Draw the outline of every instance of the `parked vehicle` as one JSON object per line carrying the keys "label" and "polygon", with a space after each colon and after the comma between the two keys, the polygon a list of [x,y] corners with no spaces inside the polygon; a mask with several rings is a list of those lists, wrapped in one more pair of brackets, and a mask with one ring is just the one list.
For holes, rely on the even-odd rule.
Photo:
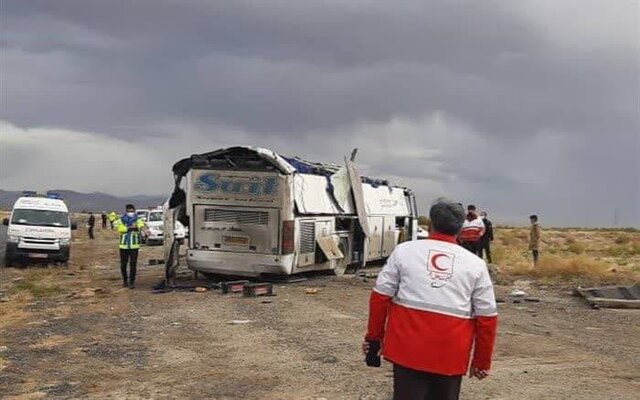
{"label": "parked vehicle", "polygon": [[146,222],[147,231],[146,238],[146,244],[162,244],[164,240],[164,221],[163,212],[161,208],[157,209],[148,211],[148,216]]}
{"label": "parked vehicle", "polygon": [[76,224],[71,223],[67,206],[62,199],[58,198],[27,196],[29,197],[21,197],[14,203],[10,218],[4,218],[3,225],[8,226],[5,259],[5,265],[12,266],[16,261],[45,260],[66,263],[70,258],[71,230],[77,228]]}
{"label": "parked vehicle", "polygon": [[[173,165],[176,187],[168,206],[168,218],[183,222],[189,228],[187,263],[190,269],[201,272],[256,277],[263,275],[287,275],[316,270],[332,270],[341,275],[349,266],[363,266],[367,263],[388,257],[400,241],[415,239],[418,226],[415,199],[411,189],[394,186],[385,181],[360,177],[352,159],[346,159],[343,166],[308,162],[298,158],[286,158],[266,149],[249,147],[232,147],[186,158]],[[171,231],[171,244],[176,234]]]}

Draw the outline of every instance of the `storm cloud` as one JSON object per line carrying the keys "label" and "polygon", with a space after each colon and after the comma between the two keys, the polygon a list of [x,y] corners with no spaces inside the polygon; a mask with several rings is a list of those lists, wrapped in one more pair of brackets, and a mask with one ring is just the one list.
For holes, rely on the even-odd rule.
{"label": "storm cloud", "polygon": [[[165,192],[169,187],[171,162],[188,155],[234,144],[262,145],[287,154],[336,163],[355,146],[360,148],[359,160],[365,171],[414,188],[424,209],[433,198],[444,195],[480,205],[502,222],[526,221],[527,214],[537,211],[548,225],[612,225],[615,213],[621,225],[640,225],[639,10],[638,1],[455,1],[340,1],[144,0],[132,1],[2,1],[0,78],[2,107],[2,167],[0,185],[4,190],[51,186],[125,194]],[[140,174],[123,179],[136,167]]]}

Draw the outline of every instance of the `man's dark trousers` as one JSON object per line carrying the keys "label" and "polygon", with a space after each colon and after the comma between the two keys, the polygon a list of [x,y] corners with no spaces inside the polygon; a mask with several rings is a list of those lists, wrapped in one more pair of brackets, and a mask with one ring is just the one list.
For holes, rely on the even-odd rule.
{"label": "man's dark trousers", "polygon": [[482,248],[481,247],[480,241],[476,241],[472,242],[462,242],[460,245],[474,254],[479,256],[481,257]]}
{"label": "man's dark trousers", "polygon": [[491,241],[487,239],[488,240],[482,240],[481,242],[480,257],[483,258],[483,254],[486,254],[487,260],[487,262],[491,264],[492,263],[491,248],[490,250]]}
{"label": "man's dark trousers", "polygon": [[457,400],[459,397],[462,376],[447,376],[409,369],[394,363],[393,373],[394,375],[394,387],[393,400],[428,400],[432,399],[443,400]]}
{"label": "man's dark trousers", "polygon": [[95,239],[94,234],[94,226],[92,225],[91,224],[88,228],[88,234],[90,239]]}
{"label": "man's dark trousers", "polygon": [[[123,285],[133,285],[135,282],[137,266],[137,262],[138,254],[139,249],[120,249],[121,272],[123,281]],[[127,275],[127,263],[130,267],[129,275]]]}

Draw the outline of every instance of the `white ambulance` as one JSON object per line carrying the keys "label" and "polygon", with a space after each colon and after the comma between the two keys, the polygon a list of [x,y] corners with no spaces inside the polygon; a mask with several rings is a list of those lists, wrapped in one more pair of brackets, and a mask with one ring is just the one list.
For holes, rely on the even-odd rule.
{"label": "white ambulance", "polygon": [[71,229],[77,229],[76,225],[71,223],[68,209],[63,200],[57,198],[37,197],[21,197],[14,204],[10,218],[3,219],[3,225],[8,226],[5,259],[5,265],[10,266],[19,261],[45,260],[66,263],[70,258]]}

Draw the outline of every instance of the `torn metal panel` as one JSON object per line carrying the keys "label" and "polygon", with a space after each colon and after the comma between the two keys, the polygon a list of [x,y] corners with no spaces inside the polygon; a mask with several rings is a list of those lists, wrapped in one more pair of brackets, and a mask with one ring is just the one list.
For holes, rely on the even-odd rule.
{"label": "torn metal panel", "polygon": [[320,248],[328,260],[335,260],[344,258],[344,254],[342,252],[339,248],[334,236],[323,236],[325,237],[320,237],[316,240]]}
{"label": "torn metal panel", "polygon": [[330,180],[333,187],[333,194],[339,207],[346,213],[351,214],[355,212],[351,194],[351,186],[349,178],[349,174],[346,167],[341,167],[337,172],[330,177]]}
{"label": "torn metal panel", "polygon": [[327,190],[327,178],[323,176],[306,174],[296,174],[294,177],[294,196],[296,205],[300,214],[327,214],[332,215],[352,212],[352,207],[348,204],[345,210],[339,210],[336,202],[332,199],[331,195]]}
{"label": "torn metal panel", "polygon": [[368,220],[368,216],[366,206],[363,190],[363,186],[360,174],[357,170],[355,163],[345,158],[345,161],[355,202],[355,206],[358,217],[358,221],[365,236],[369,236],[371,233]]}
{"label": "torn metal panel", "polygon": [[395,187],[383,186],[374,187],[367,184],[362,185],[364,203],[368,215],[411,215],[411,211],[405,198],[404,189]]}
{"label": "torn metal panel", "polygon": [[632,286],[609,286],[589,288],[578,288],[575,292],[586,300],[592,306],[607,308],[619,308],[640,309],[640,284],[637,283]]}

